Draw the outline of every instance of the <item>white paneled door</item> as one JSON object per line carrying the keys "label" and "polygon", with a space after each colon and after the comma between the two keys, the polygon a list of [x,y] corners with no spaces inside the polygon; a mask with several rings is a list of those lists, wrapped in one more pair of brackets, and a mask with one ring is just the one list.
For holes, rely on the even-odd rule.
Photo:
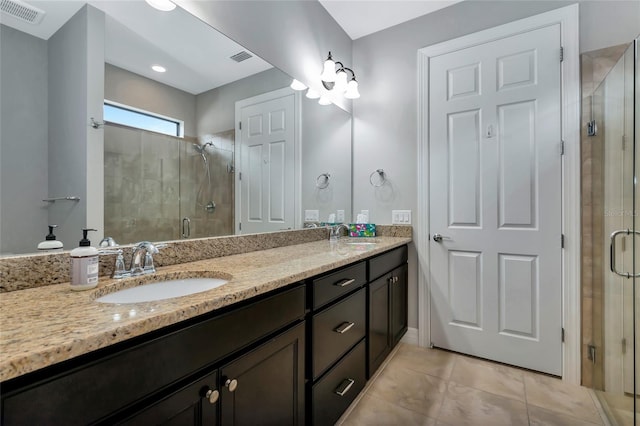
{"label": "white paneled door", "polygon": [[238,183],[240,187],[240,220],[239,229],[244,233],[266,232],[294,228],[294,139],[295,135],[294,114],[294,93],[286,95],[245,106],[240,109],[241,124],[240,135],[240,168],[241,178]]}
{"label": "white paneled door", "polygon": [[429,63],[430,219],[431,341],[436,346],[560,376],[562,370],[561,329],[562,325],[561,170],[561,110],[560,27],[553,25],[434,57]]}

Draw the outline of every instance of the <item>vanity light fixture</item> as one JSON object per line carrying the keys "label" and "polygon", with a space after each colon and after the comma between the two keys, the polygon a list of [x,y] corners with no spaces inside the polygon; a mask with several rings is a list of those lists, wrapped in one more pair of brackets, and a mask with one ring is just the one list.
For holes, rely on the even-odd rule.
{"label": "vanity light fixture", "polygon": [[321,95],[315,90],[311,88],[309,88],[305,96],[310,99],[316,99],[320,98]]}
{"label": "vanity light fixture", "polygon": [[163,11],[171,11],[175,9],[176,8],[176,4],[169,0],[145,0],[149,5],[158,10]]}
{"label": "vanity light fixture", "polygon": [[305,90],[308,87],[301,82],[295,79],[293,79],[292,84],[291,82],[290,88],[297,91]]}
{"label": "vanity light fixture", "polygon": [[[344,64],[338,61],[334,61],[330,51],[327,58],[327,59],[324,63],[323,70],[320,77],[323,85],[329,92],[341,95],[348,99],[356,99],[360,97],[360,94],[358,90],[358,84],[356,80],[355,74],[352,69],[344,66]],[[349,80],[348,72],[351,73],[351,79]]]}
{"label": "vanity light fixture", "polygon": [[166,68],[160,65],[159,65],[155,64],[157,65],[152,65],[152,70],[156,71],[154,72],[162,73],[166,72]]}
{"label": "vanity light fixture", "polygon": [[329,97],[325,95],[321,95],[319,99],[319,104],[324,106],[325,105],[329,105],[332,103]]}

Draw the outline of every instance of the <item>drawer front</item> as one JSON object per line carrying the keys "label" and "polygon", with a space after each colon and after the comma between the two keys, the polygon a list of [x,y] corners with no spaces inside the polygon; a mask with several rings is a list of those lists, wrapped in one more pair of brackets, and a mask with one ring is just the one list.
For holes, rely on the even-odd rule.
{"label": "drawer front", "polygon": [[312,387],[312,413],[314,426],[325,426],[334,425],[339,418],[363,389],[365,385],[365,341],[363,340],[317,383]]}
{"label": "drawer front", "polygon": [[316,309],[329,302],[341,296],[366,283],[366,262],[361,262],[320,278],[314,279],[312,283],[313,287],[313,308]]}
{"label": "drawer front", "polygon": [[407,254],[408,250],[406,245],[395,249],[371,259],[369,259],[369,281],[372,281],[401,265],[407,262]]}
{"label": "drawer front", "polygon": [[118,411],[125,406],[143,398],[176,381],[187,377],[195,371],[207,366],[239,349],[248,345],[305,315],[305,287],[301,285],[294,288],[207,320],[198,323],[79,366],[50,380],[35,383],[31,387],[6,393],[4,388],[2,424],[60,424],[71,425],[92,423]]}
{"label": "drawer front", "polygon": [[366,287],[362,289],[326,310],[314,315],[312,319],[312,335],[313,379],[317,378],[321,374],[333,363],[366,335]]}

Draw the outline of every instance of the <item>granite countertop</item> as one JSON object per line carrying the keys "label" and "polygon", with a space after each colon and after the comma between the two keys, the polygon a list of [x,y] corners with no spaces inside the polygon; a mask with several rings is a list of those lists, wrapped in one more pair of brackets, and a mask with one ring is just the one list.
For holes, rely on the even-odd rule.
{"label": "granite countertop", "polygon": [[[412,238],[396,237],[376,237],[377,244],[331,244],[325,240],[162,267],[154,275],[116,280],[102,278],[97,289],[77,292],[70,289],[68,283],[51,285],[0,294],[0,381],[4,381],[179,322],[288,285],[327,271],[364,259],[410,242]],[[94,299],[110,292],[156,280],[193,277],[199,276],[218,277],[230,280],[226,285],[201,293],[161,301],[119,305],[98,303]]]}

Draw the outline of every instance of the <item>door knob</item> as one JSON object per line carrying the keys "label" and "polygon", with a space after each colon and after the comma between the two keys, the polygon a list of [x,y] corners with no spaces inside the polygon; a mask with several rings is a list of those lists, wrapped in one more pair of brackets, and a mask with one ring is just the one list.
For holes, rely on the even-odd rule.
{"label": "door knob", "polygon": [[444,236],[438,233],[434,233],[432,237],[433,241],[438,242],[438,243],[443,241],[445,239],[449,240],[450,238],[446,236]]}

